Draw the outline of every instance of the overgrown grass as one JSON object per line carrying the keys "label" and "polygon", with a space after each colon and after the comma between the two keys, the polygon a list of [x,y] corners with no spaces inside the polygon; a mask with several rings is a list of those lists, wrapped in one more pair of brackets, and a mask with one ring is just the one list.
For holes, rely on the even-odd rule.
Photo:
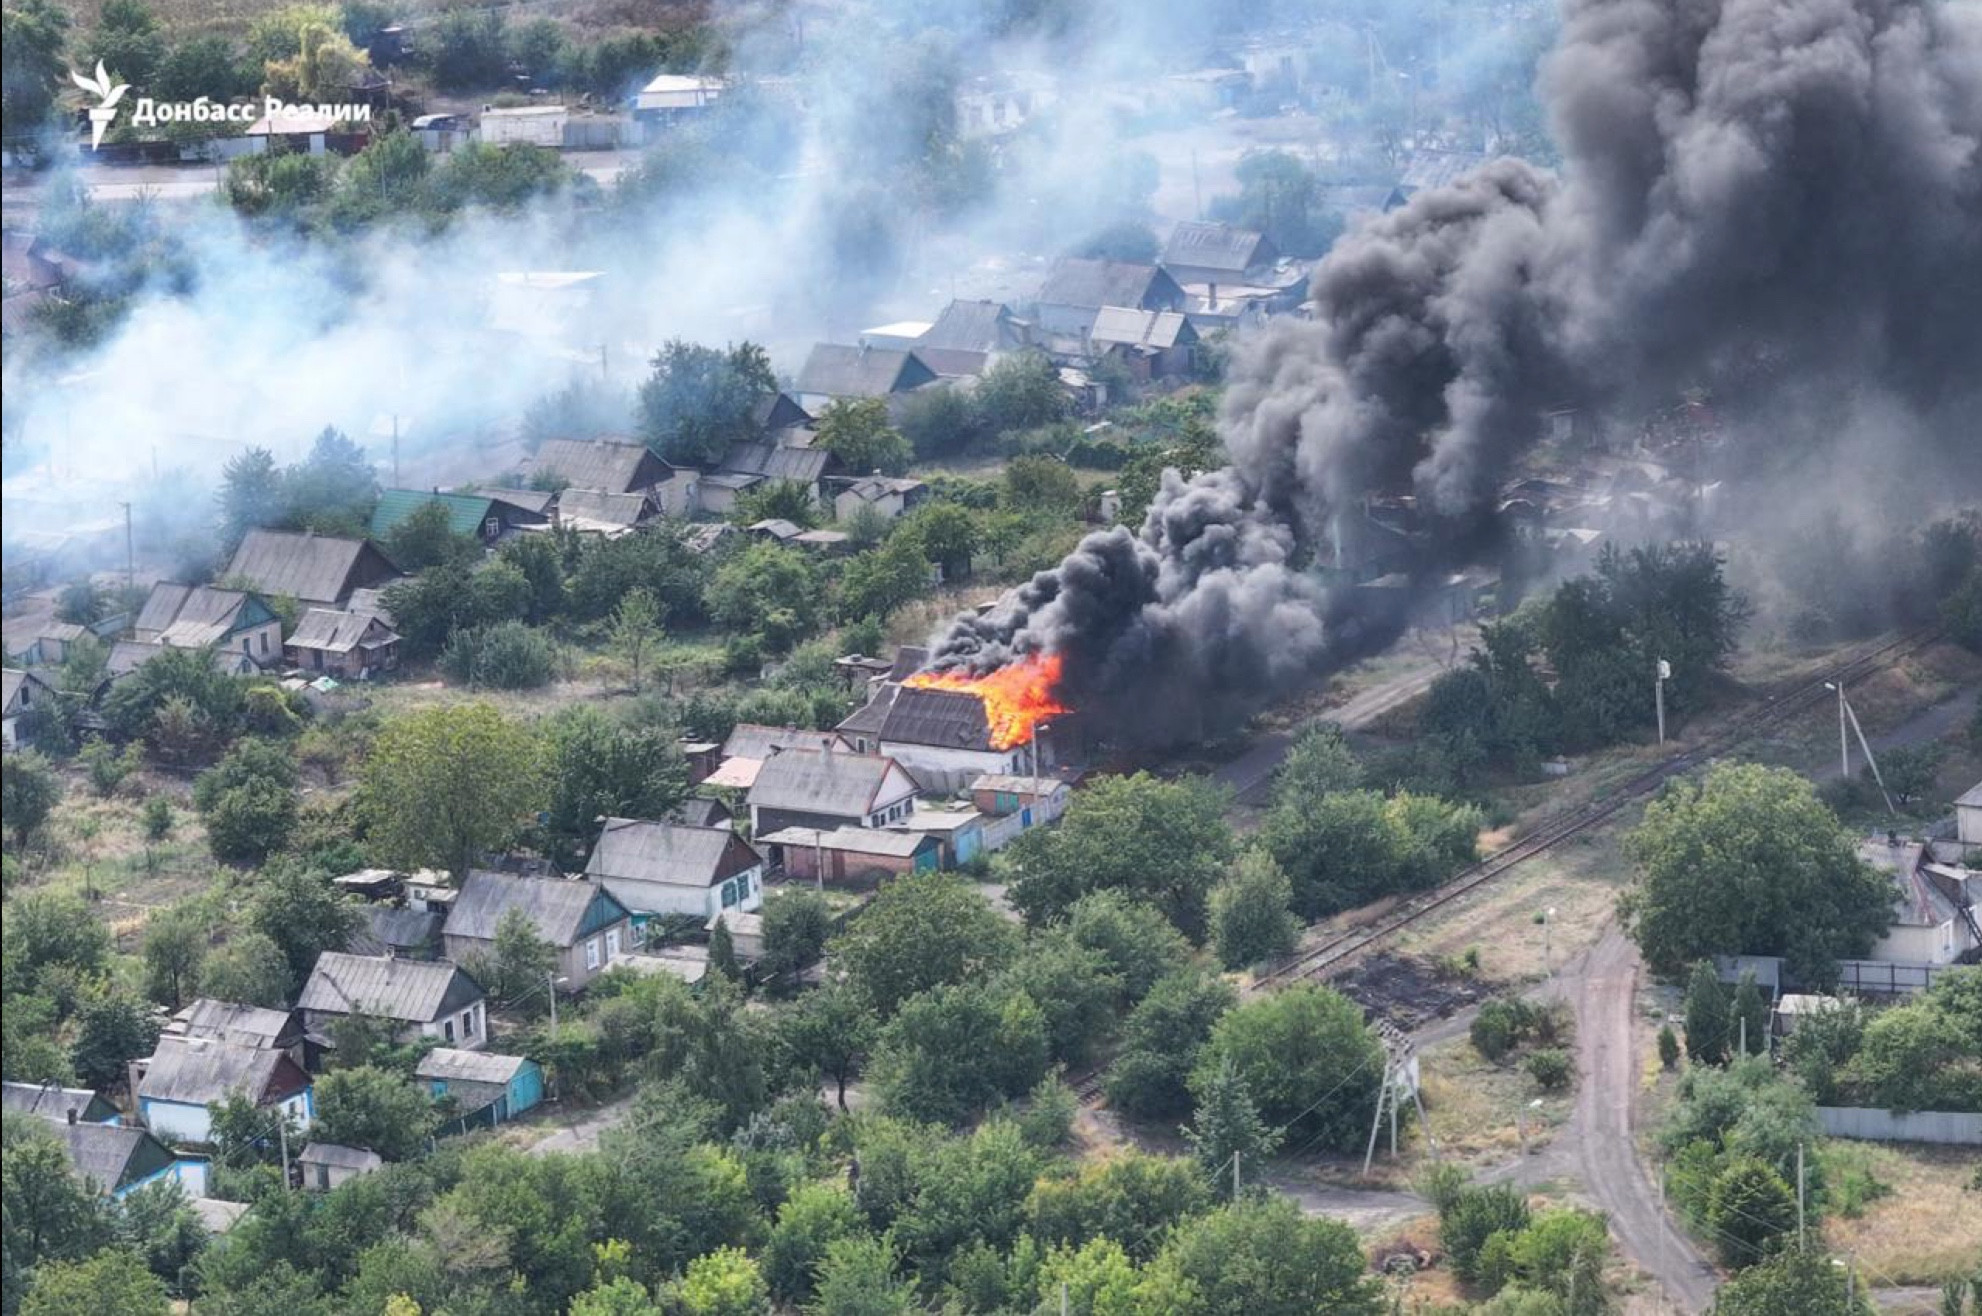
{"label": "overgrown grass", "polygon": [[1972,1274],[1982,1251],[1982,1193],[1971,1187],[1979,1160],[1972,1150],[1902,1144],[1850,1144],[1831,1140],[1821,1154],[1828,1173],[1840,1168],[1857,1215],[1846,1214],[1843,1203],[1836,1204],[1823,1229],[1825,1242],[1834,1252],[1856,1264],[1867,1279],[1878,1285],[1934,1285],[1954,1276]]}

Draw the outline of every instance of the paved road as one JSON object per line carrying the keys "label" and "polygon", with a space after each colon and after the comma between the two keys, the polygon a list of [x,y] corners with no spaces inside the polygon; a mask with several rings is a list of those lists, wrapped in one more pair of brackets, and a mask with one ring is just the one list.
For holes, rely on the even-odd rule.
{"label": "paved road", "polygon": [[[1867,737],[1876,756],[1892,749],[1912,746],[1941,739],[1967,723],[1982,695],[1982,688],[1958,690],[1945,699],[1886,732]],[[1841,763],[1833,758],[1814,774],[1818,781],[1834,780],[1841,775]],[[1854,773],[1863,771],[1865,757],[1854,735],[1850,748]]]}
{"label": "paved road", "polygon": [[528,1149],[533,1154],[590,1152],[597,1149],[601,1133],[623,1122],[630,1115],[636,1095],[630,1094],[608,1104],[582,1113],[574,1118],[560,1118],[560,1127]]}

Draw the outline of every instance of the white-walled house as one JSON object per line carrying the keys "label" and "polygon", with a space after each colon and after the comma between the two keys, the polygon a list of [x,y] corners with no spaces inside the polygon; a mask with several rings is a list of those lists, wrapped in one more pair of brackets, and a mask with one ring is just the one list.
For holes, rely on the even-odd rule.
{"label": "white-walled house", "polygon": [[919,780],[891,757],[872,754],[851,754],[825,747],[815,750],[792,748],[778,751],[761,765],[747,797],[752,817],[752,835],[761,836],[789,827],[836,829],[840,827],[883,828],[908,819],[921,788]]}
{"label": "white-walled house", "polygon": [[762,905],[763,859],[756,849],[727,826],[699,826],[670,822],[607,817],[586,865],[585,875],[600,883],[634,915],[635,943],[643,941],[645,924],[652,915],[677,914],[707,921],[725,913],[757,911]]}
{"label": "white-walled house", "polygon": [[1869,839],[1861,843],[1859,857],[1891,881],[1894,899],[1894,923],[1874,946],[1868,958],[1873,961],[1936,966],[1952,964],[1974,944],[1967,922],[1954,902],[1932,879],[1926,867],[1929,849],[1920,842]]}
{"label": "white-walled house", "polygon": [[210,1105],[239,1094],[259,1107],[280,1109],[302,1124],[314,1118],[313,1088],[309,1076],[283,1051],[265,1047],[239,1045],[211,1038],[162,1036],[154,1054],[142,1064],[143,1072],[136,1089],[140,1115],[154,1134],[178,1142],[204,1143],[212,1140]]}
{"label": "white-walled house", "polygon": [[486,999],[482,988],[458,964],[326,951],[320,955],[297,1003],[309,1028],[321,1029],[339,1017],[362,1013],[390,1020],[395,1024],[395,1040],[405,1042],[429,1037],[449,1046],[472,1050],[487,1044]]}
{"label": "white-walled house", "polygon": [[1982,847],[1982,783],[1977,783],[1956,800],[1957,836],[1962,847]]}
{"label": "white-walled house", "polygon": [[836,730],[862,752],[889,756],[909,770],[925,790],[936,793],[960,793],[982,776],[1018,774],[1055,766],[1057,761],[1050,734],[1007,749],[994,748],[982,698],[968,692],[883,682],[867,704],[840,723]]}

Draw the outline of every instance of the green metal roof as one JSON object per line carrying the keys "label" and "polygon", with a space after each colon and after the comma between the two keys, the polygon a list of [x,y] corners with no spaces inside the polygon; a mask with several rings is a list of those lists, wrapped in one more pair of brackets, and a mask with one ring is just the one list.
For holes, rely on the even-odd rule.
{"label": "green metal roof", "polygon": [[394,489],[381,492],[370,523],[369,536],[378,540],[429,502],[439,502],[448,508],[450,529],[456,534],[476,536],[492,508],[493,500],[481,495]]}

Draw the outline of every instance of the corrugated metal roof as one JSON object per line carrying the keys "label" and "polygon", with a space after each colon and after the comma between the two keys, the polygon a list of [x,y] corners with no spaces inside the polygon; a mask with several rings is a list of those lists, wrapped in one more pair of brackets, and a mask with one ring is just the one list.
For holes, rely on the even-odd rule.
{"label": "corrugated metal roof", "polygon": [[1957,806],[1982,808],[1982,781],[1978,783],[1962,794],[1956,801]]}
{"label": "corrugated metal roof", "polygon": [[834,464],[834,455],[823,449],[787,446],[765,442],[736,443],[725,453],[719,464],[719,472],[801,482],[809,484],[817,482]]}
{"label": "corrugated metal roof", "polygon": [[1265,241],[1262,234],[1223,223],[1202,221],[1186,221],[1178,224],[1171,234],[1161,257],[1162,264],[1173,268],[1179,266],[1241,274],[1253,265],[1267,263],[1272,257],[1270,243],[1263,258],[1260,250]]}
{"label": "corrugated metal roof", "polygon": [[307,1144],[297,1158],[300,1164],[350,1170],[362,1173],[378,1169],[384,1165],[383,1158],[376,1152],[362,1148],[334,1143],[312,1141]]}
{"label": "corrugated metal roof", "polygon": [[[178,646],[131,640],[119,640],[112,647],[105,664],[105,675],[116,677],[127,675],[162,654]],[[245,675],[259,670],[253,660],[238,650],[214,647],[207,651],[216,670],[228,675]]]}
{"label": "corrugated metal roof", "polygon": [[426,506],[437,503],[447,509],[450,531],[457,535],[478,536],[484,522],[491,513],[492,500],[488,495],[400,489],[388,489],[381,492],[369,525],[369,534],[378,540]]}
{"label": "corrugated metal roof", "polygon": [[376,615],[351,611],[311,608],[299,620],[295,631],[285,642],[287,646],[345,654],[363,643],[382,644],[398,638]]}
{"label": "corrugated metal roof", "polygon": [[492,501],[538,515],[548,515],[551,504],[557,496],[553,491],[501,488],[491,488],[477,491]]}
{"label": "corrugated metal roof", "polygon": [[155,584],[132,628],[140,633],[157,633],[163,641],[178,647],[199,648],[216,642],[238,627],[272,620],[275,614],[258,600],[251,609],[251,595],[241,591],[162,582]]}
{"label": "corrugated metal roof", "polygon": [[[607,818],[584,871],[614,890],[614,879],[709,888],[762,862],[757,853],[728,827],[706,827],[646,820]],[[637,900],[630,907],[639,908]]]}
{"label": "corrugated metal roof", "polygon": [[93,1090],[64,1088],[50,1085],[8,1081],[0,1084],[0,1103],[6,1110],[35,1115],[54,1121],[66,1122],[71,1112],[82,1122],[95,1122],[113,1117],[118,1113],[114,1105]]}
{"label": "corrugated metal roof", "polygon": [[990,365],[990,354],[974,350],[919,346],[916,354],[942,379],[966,379],[980,377]]}
{"label": "corrugated metal roof", "polygon": [[[557,947],[570,947],[578,937],[594,900],[602,899],[618,906],[618,901],[594,882],[562,878],[537,878],[473,869],[464,881],[444,927],[444,936],[493,941],[502,916],[512,909],[519,909],[529,918],[538,935]],[[623,918],[629,916],[622,906],[614,917]]]}
{"label": "corrugated metal roof", "polygon": [[452,963],[408,960],[381,956],[361,956],[340,952],[322,952],[298,1001],[298,1008],[340,1014],[361,1012],[407,1022],[428,1023],[484,997],[482,989],[468,974]]}
{"label": "corrugated metal roof", "polygon": [[790,827],[773,832],[761,838],[765,843],[821,849],[834,852],[910,859],[918,853],[941,844],[933,834],[860,827],[844,827],[828,830],[799,827]]}
{"label": "corrugated metal roof", "polygon": [[1008,774],[983,774],[970,783],[970,790],[1000,792],[1041,797],[1071,789],[1067,783],[1057,778],[1049,777]]}
{"label": "corrugated metal roof", "polygon": [[674,821],[695,827],[718,827],[727,825],[732,816],[729,810],[721,801],[703,796],[689,796],[676,806],[671,816]]}
{"label": "corrugated metal roof", "polygon": [[170,1168],[176,1158],[158,1138],[142,1128],[85,1123],[71,1124],[49,1122],[56,1139],[63,1144],[76,1174],[93,1182],[106,1194]]}
{"label": "corrugated metal roof", "polygon": [[216,1000],[211,998],[199,998],[176,1013],[173,1018],[179,1032],[186,1036],[212,1038],[233,1044],[268,1047],[293,1028],[300,1032],[289,1011]]}
{"label": "corrugated metal roof", "polygon": [[1099,311],[1090,334],[1091,341],[1101,344],[1121,344],[1162,349],[1173,347],[1181,341],[1195,341],[1195,332],[1191,330],[1184,314],[1172,311],[1147,311],[1132,307],[1104,306]]}
{"label": "corrugated metal roof", "polygon": [[991,752],[990,729],[981,697],[966,692],[901,685],[884,681],[868,704],[840,723],[839,730],[894,743]]}
{"label": "corrugated metal roof", "polygon": [[1146,302],[1181,303],[1183,291],[1169,275],[1155,265],[1104,260],[1065,258],[1055,264],[1036,298],[1041,304],[1085,308],[1109,306],[1143,306]]}
{"label": "corrugated metal roof", "polygon": [[984,353],[1017,350],[1029,342],[1029,325],[1013,315],[1008,305],[988,300],[952,300],[916,345],[918,353],[931,349]]}
{"label": "corrugated metal roof", "polygon": [[393,908],[374,904],[365,910],[365,921],[353,933],[347,943],[347,950],[357,955],[383,955],[389,951],[426,953],[439,943],[445,916],[437,911]]}
{"label": "corrugated metal roof", "polygon": [[849,397],[876,398],[911,389],[936,378],[935,372],[912,351],[821,343],[814,345],[798,377],[796,387],[799,392],[838,398]]}
{"label": "corrugated metal roof", "polygon": [[538,454],[534,468],[540,473],[554,475],[568,482],[571,487],[625,493],[671,480],[674,470],[642,444],[612,440],[555,439],[545,443]]}
{"label": "corrugated metal roof", "polygon": [[1424,150],[1415,153],[1404,170],[1398,186],[1410,192],[1453,184],[1486,163],[1486,157],[1478,152]]}
{"label": "corrugated metal roof", "polygon": [[271,1104],[309,1086],[306,1074],[283,1052],[260,1046],[244,1046],[209,1038],[184,1038],[162,1035],[137,1091],[140,1099],[202,1105],[226,1099],[229,1093],[239,1093],[258,1104]]}
{"label": "corrugated metal roof", "polygon": [[598,489],[567,488],[559,496],[557,509],[559,520],[568,523],[587,523],[625,528],[635,527],[654,516],[658,510],[649,496],[644,493],[614,493]]}
{"label": "corrugated metal roof", "polygon": [[913,790],[913,780],[893,759],[882,756],[788,749],[763,762],[747,797],[753,807],[839,816],[864,816],[874,810],[890,772],[903,772]]}
{"label": "corrugated metal roof", "polygon": [[241,578],[267,594],[286,595],[304,602],[338,602],[357,586],[373,584],[396,569],[377,548],[362,540],[257,529],[249,530],[224,574],[224,578]]}
{"label": "corrugated metal roof", "polygon": [[526,1057],[442,1047],[434,1049],[421,1058],[415,1069],[416,1076],[422,1079],[507,1085],[529,1062]]}

